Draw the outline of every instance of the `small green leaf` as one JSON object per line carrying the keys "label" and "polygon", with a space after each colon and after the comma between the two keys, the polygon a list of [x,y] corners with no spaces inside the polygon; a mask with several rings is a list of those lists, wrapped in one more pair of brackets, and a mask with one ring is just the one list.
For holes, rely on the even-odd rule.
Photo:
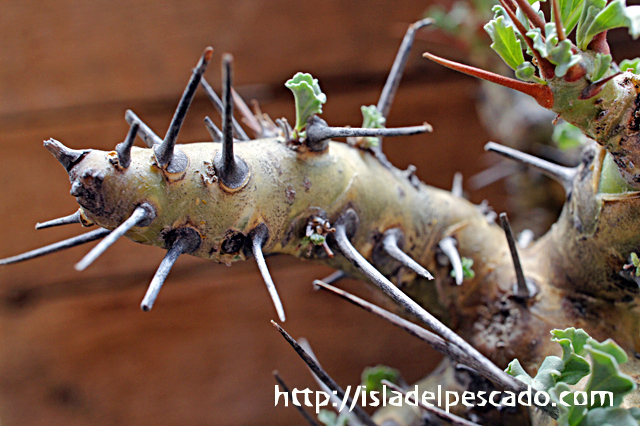
{"label": "small green leaf", "polygon": [[506,23],[504,16],[501,16],[491,21],[483,27],[491,38],[493,42],[490,47],[500,55],[507,65],[516,70],[520,64],[524,62],[524,57],[520,41],[517,39],[514,27]]}
{"label": "small green leaf", "polygon": [[633,72],[635,74],[640,74],[640,58],[636,58],[631,60],[626,59],[621,61],[619,65],[619,67],[622,72],[629,71]]}
{"label": "small green leaf", "polygon": [[312,233],[309,238],[311,243],[315,245],[321,245],[326,241],[326,237],[322,235],[317,233]]}
{"label": "small green leaf", "polygon": [[595,82],[603,78],[609,69],[612,61],[612,56],[608,54],[607,55],[601,54],[603,53],[598,53],[595,58],[594,63],[594,69],[592,74],[590,80]]}
{"label": "small green leaf", "polygon": [[586,144],[589,139],[583,134],[581,130],[571,124],[564,121],[561,121],[554,129],[552,136],[552,140],[557,144],[558,148],[564,151],[580,147]]}
{"label": "small green leaf", "polygon": [[515,73],[516,77],[524,81],[535,82],[541,84],[547,84],[547,82],[535,75],[536,69],[531,62],[525,61],[518,67]]}
{"label": "small green leaf", "polygon": [[508,366],[505,370],[506,373],[512,376],[518,380],[528,385],[531,385],[532,379],[524,369],[519,362],[518,359],[514,359],[514,360],[510,362]]}
{"label": "small green leaf", "polygon": [[581,355],[586,354],[584,347],[589,338],[588,334],[581,329],[569,328],[565,330],[551,330],[552,338],[551,340],[557,343],[562,347],[563,353],[562,359],[564,364],[561,374],[557,379],[558,382],[564,382],[572,385],[578,383],[582,378],[587,376],[591,370],[589,362]]}
{"label": "small green leaf", "polygon": [[636,253],[634,252],[633,251],[630,255],[631,261],[635,267],[639,267],[640,265],[640,259]]}
{"label": "small green leaf", "polygon": [[590,336],[582,329],[576,329],[573,327],[563,330],[555,329],[550,332],[552,336],[553,336],[551,340],[555,342],[560,343],[561,341],[568,340],[571,345],[572,352],[576,354],[581,356],[586,355],[586,351],[584,348],[590,338]]}
{"label": "small green leaf", "polygon": [[[375,105],[371,105],[369,106],[361,106],[361,111],[363,115],[363,121],[362,128],[385,128],[386,118],[380,113]],[[369,148],[374,147],[379,145],[379,138],[375,137],[365,137],[366,144],[365,148]]]}
{"label": "small green leaf", "polygon": [[564,367],[564,363],[561,358],[554,356],[548,356],[543,361],[536,375],[531,382],[531,386],[535,389],[546,392],[556,385],[556,381],[562,374]]}
{"label": "small green leaf", "polygon": [[[463,272],[463,278],[466,279],[472,279],[475,277],[475,273],[472,268],[472,267],[474,263],[473,259],[468,258],[464,257],[461,257],[461,261]],[[455,270],[450,271],[450,276],[455,278],[456,277]]]}
{"label": "small green leaf", "polygon": [[301,73],[299,72],[291,79],[286,82],[285,86],[293,92],[295,98],[296,112],[296,125],[294,131],[299,132],[305,128],[308,118],[313,115],[322,113],[322,106],[326,101],[326,95],[321,91],[317,80],[307,73]]}
{"label": "small green leaf", "polygon": [[580,45],[581,49],[586,50],[587,45],[590,43],[594,36],[604,31],[622,27],[631,27],[632,24],[629,17],[626,12],[626,7],[625,0],[615,0],[610,3],[594,17],[588,28]]}
{"label": "small green leaf", "polygon": [[593,339],[589,338],[587,343],[592,349],[600,351],[613,356],[617,363],[620,364],[626,363],[628,361],[628,357],[625,351],[616,343],[612,339],[608,339],[601,343]]}
{"label": "small green leaf", "polygon": [[533,43],[534,49],[539,52],[542,57],[546,58],[549,54],[546,42],[544,37],[543,37],[539,28],[534,28],[529,30],[526,35],[532,39]]}
{"label": "small green leaf", "polygon": [[[601,344],[599,344],[591,339],[585,347],[589,353],[592,361],[593,371],[586,386],[585,390],[590,396],[593,391],[597,391],[613,392],[613,406],[619,406],[625,395],[635,390],[636,385],[631,377],[621,372],[619,366],[618,359],[626,359],[626,353],[616,344],[610,339]],[[596,401],[601,404],[603,401]]]}
{"label": "small green leaf", "polygon": [[361,376],[362,383],[368,392],[377,391],[382,391],[383,387],[382,380],[386,380],[393,383],[397,384],[401,376],[399,371],[390,367],[382,365],[377,365],[379,366],[365,368]]}
{"label": "small green leaf", "polygon": [[566,39],[556,45],[557,46],[550,50],[548,58],[550,62],[556,65],[555,74],[558,77],[563,77],[569,68],[580,62],[581,56],[572,54],[572,44],[570,40]]}
{"label": "small green leaf", "polygon": [[361,106],[361,111],[363,115],[363,128],[384,128],[386,121],[385,117],[380,113],[375,105],[368,106]]}

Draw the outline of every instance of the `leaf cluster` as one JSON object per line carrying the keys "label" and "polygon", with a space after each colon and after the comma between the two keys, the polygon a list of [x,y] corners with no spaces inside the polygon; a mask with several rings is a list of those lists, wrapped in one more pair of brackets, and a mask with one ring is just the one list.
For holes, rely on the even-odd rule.
{"label": "leaf cluster", "polygon": [[[640,408],[625,409],[620,407],[623,397],[637,388],[631,377],[621,372],[619,366],[628,360],[627,354],[611,338],[599,343],[581,329],[569,328],[564,330],[551,330],[552,340],[562,347],[562,357],[550,356],[543,361],[535,377],[531,377],[522,367],[517,359],[511,362],[505,371],[519,380],[529,385],[536,390],[548,392],[552,400],[560,410],[558,426],[593,426],[597,425],[626,426],[638,426],[640,418]],[[575,391],[568,385],[575,385],[588,375],[589,379],[583,391]],[[601,395],[596,392],[609,392]]]}

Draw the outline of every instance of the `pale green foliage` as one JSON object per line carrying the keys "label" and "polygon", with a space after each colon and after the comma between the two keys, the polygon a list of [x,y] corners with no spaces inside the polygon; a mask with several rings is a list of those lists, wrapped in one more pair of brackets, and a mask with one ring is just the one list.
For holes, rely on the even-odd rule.
{"label": "pale green foliage", "polygon": [[546,84],[546,82],[540,78],[535,75],[536,69],[534,65],[530,61],[525,61],[518,67],[515,73],[516,77],[524,81],[537,82],[535,83]]}
{"label": "pale green foliage", "polygon": [[489,22],[484,28],[490,36],[493,42],[490,47],[501,56],[505,63],[515,70],[524,62],[521,43],[518,39],[513,25],[508,25],[504,16],[501,16]]}
{"label": "pale green foliage", "polygon": [[348,416],[344,415],[339,415],[332,411],[323,409],[318,413],[318,420],[326,426],[344,426],[348,424]]}
{"label": "pale green foliage", "polygon": [[636,58],[631,60],[626,59],[621,61],[619,65],[620,69],[622,72],[629,71],[633,72],[635,74],[640,74],[640,58]]}
{"label": "pale green foliage", "polygon": [[583,146],[589,140],[576,126],[564,121],[562,121],[555,126],[552,136],[552,139],[557,145],[560,150],[569,150]]}
{"label": "pale green foliage", "polygon": [[313,233],[309,238],[311,243],[315,245],[322,245],[326,241],[326,237],[322,235],[317,233]]}
{"label": "pale green foliage", "polygon": [[383,390],[382,380],[386,380],[395,384],[399,384],[399,380],[401,376],[399,371],[393,368],[383,365],[377,365],[379,366],[365,368],[361,376],[362,385],[365,386],[366,392],[379,391]]}
{"label": "pale green foliage", "polygon": [[[463,272],[463,278],[468,279],[472,279],[475,277],[475,273],[472,268],[472,267],[474,263],[473,259],[468,258],[464,257],[461,257],[461,261]],[[455,278],[456,276],[455,270],[451,270],[450,276]]]}
{"label": "pale green foliage", "polygon": [[590,77],[591,81],[597,81],[604,77],[607,72],[608,71],[612,61],[612,56],[608,54],[606,55],[601,53],[597,53],[594,63],[594,69],[592,74]]}
{"label": "pale green foliage", "polygon": [[[361,106],[361,110],[363,117],[363,121],[362,128],[385,128],[386,119],[380,112],[374,104],[369,106]],[[379,138],[375,137],[365,137],[366,143],[366,148],[370,148],[379,145]]]}
{"label": "pale green foliage", "polygon": [[576,40],[578,47],[582,50],[586,50],[593,37],[602,32],[617,28],[628,28],[631,35],[635,38],[640,35],[640,6],[633,6],[627,7],[625,0],[615,0],[607,5],[605,0],[586,0],[580,19]]}
{"label": "pale green foliage", "polygon": [[326,101],[326,95],[320,89],[317,79],[314,79],[310,74],[298,72],[294,77],[286,82],[285,86],[293,92],[295,100],[296,114],[296,125],[294,130],[297,134],[305,128],[308,118],[314,115],[322,113],[322,106]]}
{"label": "pale green foliage", "polygon": [[630,258],[632,263],[636,268],[635,275],[640,277],[640,259],[636,253],[634,252],[633,251],[630,255]]}
{"label": "pale green foliage", "polygon": [[[582,329],[569,328],[565,330],[552,330],[552,339],[562,347],[563,353],[562,357],[550,356],[545,359],[539,369],[537,375],[533,378],[526,373],[517,359],[511,362],[505,371],[519,380],[530,385],[536,390],[548,392],[561,413],[558,420],[558,426],[603,426],[608,424],[612,426],[637,426],[640,419],[640,412],[637,408],[625,409],[619,407],[625,395],[635,390],[636,385],[632,378],[621,372],[619,365],[628,361],[626,353],[611,338],[603,342],[599,342],[589,337]],[[574,404],[576,395],[569,386],[577,383],[586,376],[590,377],[584,389],[588,398],[584,405],[578,396],[578,405]],[[600,396],[594,397],[594,392],[610,392],[611,398],[604,400]],[[586,358],[588,354],[590,363]]]}
{"label": "pale green foliage", "polygon": [[564,28],[567,34],[571,33],[577,24],[580,17],[584,0],[559,0],[559,6],[561,19]]}

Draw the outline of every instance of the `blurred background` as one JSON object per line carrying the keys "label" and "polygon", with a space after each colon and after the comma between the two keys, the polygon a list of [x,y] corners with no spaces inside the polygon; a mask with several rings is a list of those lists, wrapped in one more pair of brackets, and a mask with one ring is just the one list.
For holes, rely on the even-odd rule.
{"label": "blurred background", "polygon": [[[35,232],[34,223],[71,214],[77,209],[65,171],[41,145],[50,136],[71,147],[112,150],[128,133],[124,113],[129,107],[159,134],[163,136],[191,72],[206,45],[216,49],[205,78],[220,92],[220,56],[227,51],[234,55],[235,88],[248,101],[255,98],[270,117],[294,119],[294,99],[283,83],[298,71],[311,72],[327,95],[323,118],[333,125],[361,125],[360,105],[375,104],[408,24],[422,18],[432,2],[246,0],[242,1],[60,0],[53,2],[26,0],[0,4],[0,257],[6,257],[79,234],[78,225]],[[16,265],[0,267],[0,422],[4,425],[179,425],[303,424],[293,408],[275,407],[273,370],[277,369],[290,387],[316,387],[302,362],[268,322],[276,315],[254,261],[225,266],[186,256],[179,258],[152,311],[144,314],[138,306],[165,251],[121,240],[82,274],[72,267],[91,247],[83,246]],[[420,58],[424,50],[461,60],[473,60],[471,51],[439,33],[424,30],[417,39],[387,125],[402,126],[431,122],[434,133],[384,142],[387,157],[402,170],[414,163],[419,178],[428,184],[449,189],[456,170],[468,178],[490,165],[481,148],[491,137],[476,114],[479,83]],[[439,362],[439,356],[418,340],[329,295],[312,291],[311,280],[331,274],[331,268],[286,257],[271,257],[267,260],[287,312],[286,329],[295,337],[306,336],[326,370],[343,386],[358,385],[363,368],[381,363],[399,369],[409,383],[422,378]],[[178,142],[210,141],[202,121],[205,115],[220,120],[202,91],[198,91]],[[487,198],[496,211],[517,211],[502,185],[493,185],[467,193],[475,204]],[[614,59],[638,55],[623,33],[614,47]],[[371,300],[373,295],[369,284],[346,280],[343,287]],[[448,11],[452,2],[440,3]]]}

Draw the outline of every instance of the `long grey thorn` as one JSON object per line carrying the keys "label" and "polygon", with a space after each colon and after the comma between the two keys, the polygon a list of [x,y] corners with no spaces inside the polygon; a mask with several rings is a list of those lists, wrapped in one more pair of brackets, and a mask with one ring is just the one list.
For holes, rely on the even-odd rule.
{"label": "long grey thorn", "polygon": [[213,142],[221,142],[222,140],[222,133],[221,131],[213,122],[207,115],[204,119],[204,122],[207,129],[212,138]]}
{"label": "long grey thorn", "polygon": [[403,395],[405,400],[409,400],[424,410],[429,412],[444,420],[449,424],[453,426],[481,426],[481,425],[458,416],[433,405],[429,406],[416,399],[413,395],[408,395],[406,391],[385,379],[381,381],[382,384]]}
{"label": "long grey thorn", "polygon": [[431,273],[414,260],[400,249],[399,245],[399,241],[401,237],[401,230],[394,228],[386,231],[383,236],[382,246],[385,252],[390,256],[398,261],[403,265],[417,273],[419,275],[429,280],[435,279],[434,278]]}
{"label": "long grey thorn", "polygon": [[[211,102],[217,111],[222,115],[224,109],[222,101],[204,77],[203,77],[200,82],[208,98]],[[240,140],[246,141],[250,140],[236,119],[232,117],[233,127],[236,137]]]}
{"label": "long grey thorn", "polygon": [[[329,395],[329,405],[334,407],[335,411],[337,411],[339,415],[343,415],[347,417],[347,425],[359,426],[362,424],[357,417],[351,412],[347,406],[341,408],[342,402],[322,380],[321,381],[310,368],[308,368],[312,376],[322,391]],[[300,337],[298,340],[299,345],[306,351],[321,368],[322,367],[309,342],[306,338]]]}
{"label": "long grey thorn", "polygon": [[125,169],[129,167],[131,162],[131,150],[133,146],[134,141],[140,127],[140,121],[134,121],[131,125],[127,135],[124,142],[117,145],[115,149],[117,153],[118,159],[118,163],[121,167]]}
{"label": "long grey thorn", "polygon": [[233,189],[240,188],[246,181],[249,171],[248,167],[242,159],[234,155],[233,138],[233,128],[232,124],[234,105],[231,91],[232,83],[232,67],[233,57],[229,54],[224,54],[222,60],[223,88],[223,96],[222,101],[223,105],[222,118],[222,148],[221,152],[217,153],[214,159],[214,164],[221,183],[228,188]]}
{"label": "long grey thorn", "polygon": [[190,79],[180,100],[164,139],[160,145],[154,146],[154,152],[156,160],[159,166],[164,168],[170,163],[173,158],[176,141],[177,137],[202,76],[206,69],[213,53],[213,48],[207,47],[204,51],[197,65],[193,71]]}
{"label": "long grey thorn", "polygon": [[527,284],[518,254],[516,241],[506,213],[502,212],[499,216],[501,225],[504,230],[513,262],[516,275],[516,280],[515,295],[521,299],[525,299],[531,297],[531,294]]}
{"label": "long grey thorn", "polygon": [[87,243],[100,239],[112,232],[108,229],[100,228],[75,237],[60,241],[44,247],[37,249],[18,255],[3,259],[0,259],[0,265],[16,263],[31,259],[52,253]]}
{"label": "long grey thorn", "polygon": [[364,410],[358,405],[354,404],[352,398],[347,396],[344,391],[322,368],[281,326],[272,320],[271,322],[274,326],[313,372],[320,380],[336,394],[341,401],[346,401],[346,405],[350,407],[353,405],[353,412],[364,425],[371,426],[376,426],[376,424]]}
{"label": "long grey thorn", "polygon": [[411,49],[415,39],[415,35],[418,30],[433,23],[432,18],[425,18],[410,25],[406,32],[382,91],[377,105],[377,109],[385,118],[388,117],[389,111],[392,104],[400,82]]}
{"label": "long grey thorn", "polygon": [[266,264],[262,251],[262,247],[268,238],[268,227],[263,223],[261,223],[249,234],[252,251],[260,272],[267,287],[270,296],[277,312],[280,321],[284,322],[286,318],[284,311],[283,306]]}
{"label": "long grey thorn", "polygon": [[420,134],[432,131],[432,126],[426,123],[420,126],[416,126],[396,128],[361,128],[339,127],[329,127],[324,120],[310,120],[306,130],[306,139],[313,144],[326,140],[339,137],[368,137],[385,136],[389,137],[394,136],[406,136]]}
{"label": "long grey thorn", "polygon": [[79,262],[75,266],[76,270],[81,271],[85,269],[90,265],[108,248],[131,229],[135,226],[147,226],[155,218],[156,214],[155,210],[150,203],[144,203],[135,209],[131,216],[120,225],[107,237],[98,244]]}
{"label": "long grey thorn", "polygon": [[354,224],[357,220],[357,214],[350,208],[339,220],[335,226],[336,232],[332,234],[341,252],[349,261],[369,278],[373,283],[398,304],[415,316],[446,340],[472,356],[487,363],[487,368],[491,370],[494,375],[502,375],[502,371],[473,347],[405,294],[385,277],[358,252],[348,239],[346,231],[347,223]]}
{"label": "long grey thorn", "polygon": [[568,194],[571,190],[574,179],[577,173],[577,167],[569,167],[561,166],[539,158],[505,146],[492,142],[488,142],[484,148],[487,151],[493,151],[503,156],[519,162],[535,169],[552,179],[563,185]]}
{"label": "long grey thorn", "polygon": [[345,271],[341,270],[336,270],[336,271],[332,273],[326,277],[321,280],[322,281],[326,283],[331,284],[335,283],[343,279],[348,277],[348,275]]}
{"label": "long grey thorn", "polygon": [[[309,425],[314,426],[320,426],[306,411],[301,404],[299,405],[293,404],[296,409]],[[283,389],[286,393],[288,399],[291,392],[286,384],[279,374],[280,373],[276,369],[272,373],[274,377],[278,383]]]}
{"label": "long grey thorn", "polygon": [[[457,362],[472,368],[484,377],[506,390],[521,392],[527,390],[525,385],[495,366],[492,362],[482,355],[479,357],[461,347],[414,323],[336,287],[330,285],[320,280],[314,280],[314,286],[327,290],[337,295],[359,307],[387,321],[428,344],[436,350]],[[540,406],[543,410],[553,417],[557,419],[558,411],[546,406]]]}
{"label": "long grey thorn", "polygon": [[132,110],[127,110],[125,114],[125,119],[130,126],[133,126],[134,123],[138,123],[139,127],[137,135],[144,141],[148,148],[150,148],[157,144],[162,144],[162,139],[153,132]]}
{"label": "long grey thorn", "polygon": [[38,223],[34,226],[36,230],[65,225],[70,224],[77,224],[82,223],[81,220],[80,209],[74,213],[70,215],[64,217],[51,220],[42,223]]}
{"label": "long grey thorn", "polygon": [[451,263],[455,276],[455,280],[457,285],[462,285],[464,277],[461,259],[457,249],[455,239],[451,237],[444,237],[439,243],[439,247],[443,252],[449,259]]}
{"label": "long grey thorn", "polygon": [[141,309],[146,312],[151,310],[160,291],[171,269],[180,255],[193,252],[198,248],[201,242],[201,238],[197,232],[190,228],[182,228],[175,231],[176,235],[175,239],[171,245],[156,272],[141,303]]}

